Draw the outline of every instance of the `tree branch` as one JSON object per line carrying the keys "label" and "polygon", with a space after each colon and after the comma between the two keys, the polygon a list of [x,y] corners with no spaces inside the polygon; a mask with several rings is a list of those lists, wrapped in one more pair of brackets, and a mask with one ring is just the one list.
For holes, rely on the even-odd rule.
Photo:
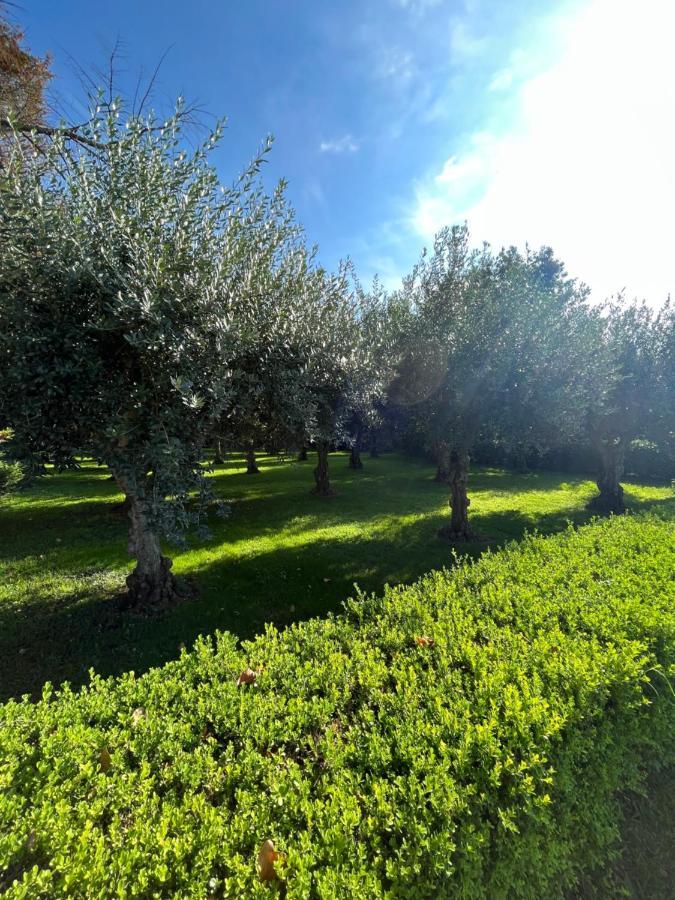
{"label": "tree branch", "polygon": [[106,144],[95,141],[82,135],[78,132],[77,127],[73,128],[69,127],[62,128],[36,124],[28,126],[23,126],[11,123],[8,118],[0,118],[0,132],[12,132],[24,135],[36,134],[52,138],[59,136],[63,136],[67,139],[92,149],[102,150],[106,149]]}

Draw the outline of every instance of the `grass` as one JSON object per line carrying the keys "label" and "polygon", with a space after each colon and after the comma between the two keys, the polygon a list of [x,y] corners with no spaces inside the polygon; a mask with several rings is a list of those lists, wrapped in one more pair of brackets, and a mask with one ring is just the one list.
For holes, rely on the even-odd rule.
{"label": "grass", "polygon": [[[91,666],[104,676],[131,669],[140,672],[178,656],[181,643],[190,646],[198,634],[225,628],[244,638],[254,635],[269,621],[281,626],[291,621],[338,610],[356,582],[365,590],[378,590],[386,583],[411,582],[428,570],[453,564],[452,549],[436,536],[447,517],[447,489],[432,482],[433,469],[425,463],[395,455],[366,461],[364,472],[349,471],[344,453],[330,458],[336,497],[321,499],[310,494],[313,464],[262,457],[259,476],[246,476],[243,458],[234,457],[213,472],[216,491],[230,503],[231,515],[225,520],[213,519],[213,540],[171,553],[176,574],[196,580],[200,598],[182,604],[158,619],[116,614],[112,599],[121,593],[131,563],[126,555],[127,520],[116,507],[122,499],[105,470],[87,461],[80,471],[49,475],[0,506],[0,700],[26,693],[39,694],[44,681],[83,683]],[[527,530],[557,531],[569,521],[579,524],[590,517],[584,506],[596,489],[584,478],[554,473],[515,475],[496,469],[480,469],[470,477],[471,511],[474,527],[494,546],[519,537]],[[626,500],[634,510],[658,506],[675,515],[675,498],[670,488],[631,484],[626,486]],[[479,554],[487,544],[467,545],[466,552]]]}

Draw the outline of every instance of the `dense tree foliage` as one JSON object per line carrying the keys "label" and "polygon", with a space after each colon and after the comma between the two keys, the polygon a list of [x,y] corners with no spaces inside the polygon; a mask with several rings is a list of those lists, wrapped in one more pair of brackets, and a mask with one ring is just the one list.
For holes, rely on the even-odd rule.
{"label": "dense tree foliage", "polygon": [[307,296],[307,283],[317,276],[313,262],[313,255],[305,246],[303,233],[285,199],[282,184],[270,201],[260,205],[260,228],[252,230],[246,276],[235,295],[230,300],[234,316],[246,338],[232,367],[232,390],[237,402],[228,406],[218,424],[217,435],[225,438],[228,443],[247,448],[249,474],[256,474],[255,447],[261,445],[288,446],[298,441],[311,414],[311,407],[305,384],[306,363],[312,336],[306,327],[307,308],[314,298]]}
{"label": "dense tree foliage", "polygon": [[[259,321],[245,314],[248,301],[263,294],[279,232],[288,227],[281,196],[265,197],[257,180],[257,158],[231,188],[223,189],[206,158],[218,135],[190,155],[180,145],[180,111],[166,122],[123,118],[116,106],[94,115],[83,135],[100,149],[81,151],[58,133],[48,148],[50,175],[15,143],[15,153],[22,154],[22,165],[10,167],[1,211],[3,243],[0,265],[0,339],[3,414],[15,429],[15,451],[36,466],[48,460],[58,466],[71,465],[81,448],[89,449],[109,466],[127,498],[131,517],[130,551],[138,563],[127,584],[137,602],[164,603],[176,593],[169,562],[161,555],[159,534],[175,539],[201,521],[209,495],[200,460],[204,437],[213,433],[214,423],[239,407],[247,374],[244,361],[260,350]],[[278,347],[285,324],[281,313],[274,332],[270,318],[265,319],[271,348]]]}
{"label": "dense tree foliage", "polygon": [[371,440],[382,423],[382,413],[387,400],[386,392],[394,371],[394,336],[389,319],[386,294],[377,278],[368,294],[358,287],[359,307],[358,333],[358,359],[352,375],[348,397],[348,414],[346,426],[347,442],[350,450],[349,467],[358,471],[363,467],[361,452],[365,440]]}
{"label": "dense tree foliage", "polygon": [[623,489],[620,483],[624,470],[625,454],[632,440],[641,438],[658,442],[671,452],[675,417],[674,397],[675,381],[675,366],[673,362],[673,311],[669,302],[657,315],[644,303],[624,303],[620,298],[609,306],[600,322],[599,339],[593,350],[597,361],[589,379],[592,389],[588,412],[588,434],[597,452],[599,461],[598,485],[599,493],[593,505],[601,511],[618,513],[624,510]]}
{"label": "dense tree foliage", "polygon": [[567,277],[563,267],[548,248],[524,254],[513,248],[494,254],[486,244],[481,250],[470,250],[468,228],[457,227],[439,232],[431,255],[424,255],[403,286],[404,313],[399,315],[403,351],[394,384],[394,398],[408,406],[419,435],[438,460],[437,480],[450,484],[451,521],[447,532],[453,540],[471,540],[474,536],[469,523],[467,487],[471,449],[479,439],[502,443],[521,467],[528,447],[544,448],[557,440],[562,431],[570,436],[581,427],[587,404],[588,382],[585,372],[593,316],[586,304],[587,290]]}

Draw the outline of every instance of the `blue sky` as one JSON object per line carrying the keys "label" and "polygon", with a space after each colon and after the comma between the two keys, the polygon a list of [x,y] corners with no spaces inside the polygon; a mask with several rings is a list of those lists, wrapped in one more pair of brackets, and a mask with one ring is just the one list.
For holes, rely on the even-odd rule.
{"label": "blue sky", "polygon": [[230,181],[269,132],[276,137],[265,178],[288,178],[290,198],[326,265],[350,255],[364,281],[377,271],[392,288],[440,226],[467,219],[476,242],[551,244],[575,275],[587,281],[599,299],[623,287],[658,306],[675,286],[673,210],[675,206],[675,85],[670,64],[675,33],[675,5],[669,0],[460,0],[250,0],[239,2],[159,0],[22,0],[12,15],[24,26],[31,49],[54,55],[54,91],[75,116],[82,94],[72,59],[88,69],[104,67],[109,50],[120,37],[119,84],[132,93],[139,71],[149,72],[166,51],[152,103],[165,110],[179,93],[203,107],[202,122],[227,115],[228,127],[216,160],[224,181]]}

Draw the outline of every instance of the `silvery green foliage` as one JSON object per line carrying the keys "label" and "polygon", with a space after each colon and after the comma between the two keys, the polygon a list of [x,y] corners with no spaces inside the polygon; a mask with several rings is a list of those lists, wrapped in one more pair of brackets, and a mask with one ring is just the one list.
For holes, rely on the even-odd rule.
{"label": "silvery green foliage", "polygon": [[593,373],[591,384],[593,389],[588,407],[589,418],[588,429],[593,440],[616,441],[625,446],[634,438],[643,438],[667,445],[671,439],[675,423],[673,404],[675,369],[673,350],[673,307],[669,301],[657,314],[645,302],[628,301],[621,294],[607,304],[601,320],[595,352],[605,363]]}
{"label": "silvery green foliage", "polygon": [[590,394],[587,373],[594,366],[593,351],[598,325],[598,312],[587,305],[588,289],[568,276],[563,265],[546,246],[534,251],[527,247],[524,253],[512,247],[494,256],[495,286],[504,321],[503,363],[497,388],[495,415],[496,436],[512,456],[525,453],[530,447],[542,452],[559,443],[562,437],[569,441],[579,438],[583,425]]}
{"label": "silvery green foliage", "polygon": [[346,426],[348,418],[357,405],[372,402],[381,380],[369,340],[374,334],[375,304],[370,296],[364,293],[356,280],[350,263],[342,263],[337,273],[330,274],[319,268],[307,282],[308,311],[305,323],[308,350],[306,376],[306,382],[312,401],[312,414],[305,427],[305,435],[308,440],[323,443],[341,440],[346,437]]}
{"label": "silvery green foliage", "polygon": [[622,479],[626,454],[635,440],[647,441],[659,449],[672,468],[675,430],[675,365],[673,351],[673,309],[669,300],[657,314],[643,302],[627,302],[621,294],[607,305],[599,322],[592,366],[586,374],[591,396],[587,406],[587,431],[599,459],[598,486],[601,494],[591,502],[593,506],[603,511],[621,512],[624,508]]}
{"label": "silvery green foliage", "polygon": [[348,263],[341,263],[337,273],[332,274],[317,268],[306,281],[307,312],[304,321],[306,354],[305,371],[305,383],[311,402],[311,415],[305,423],[305,434],[308,440],[324,443],[340,439],[344,434],[344,424],[349,411],[349,398],[351,387],[361,362],[360,335],[359,328],[360,298],[353,280],[352,266]]}
{"label": "silvery green foliage", "polygon": [[513,247],[495,254],[488,245],[472,251],[466,226],[443,230],[437,235],[431,255],[424,255],[405,284],[403,293],[408,307],[402,318],[403,351],[394,396],[413,411],[413,417],[429,448],[444,444],[468,450],[480,437],[501,443],[507,448],[546,447],[558,441],[562,432],[569,438],[581,428],[589,394],[585,373],[592,350],[594,315],[586,304],[588,289],[569,278],[548,247],[522,253]]}
{"label": "silvery green foliage", "polygon": [[668,453],[673,466],[671,470],[675,475],[675,305],[670,297],[656,317],[653,326],[653,351],[655,362],[655,422],[654,433],[658,442]]}
{"label": "silvery green foliage", "polygon": [[308,362],[316,337],[309,324],[314,320],[312,307],[322,300],[312,286],[319,276],[314,263],[314,252],[305,246],[303,229],[294,221],[293,213],[284,200],[282,185],[273,198],[268,210],[262,238],[252,250],[253,264],[234,302],[238,319],[246,336],[236,360],[233,382],[237,403],[227,408],[219,425],[219,433],[242,445],[259,443],[288,444],[302,437],[306,423],[313,415],[313,402],[307,380]]}
{"label": "silvery green foliage", "polygon": [[348,441],[358,451],[364,434],[375,431],[382,424],[388,389],[394,374],[396,361],[395,324],[390,317],[390,299],[376,276],[369,293],[357,285],[358,309],[358,338],[357,347],[358,363],[352,370],[346,398],[348,410]]}
{"label": "silvery green foliage", "polygon": [[94,111],[83,134],[100,149],[82,149],[57,135],[46,149],[47,158],[25,156],[6,168],[0,194],[0,417],[15,429],[15,450],[35,466],[46,460],[65,467],[80,450],[91,451],[111,468],[128,490],[146,502],[154,527],[174,539],[196,522],[207,493],[200,462],[201,445],[215,422],[236,407],[241,375],[236,365],[259,338],[243,301],[256,281],[259,261],[274,243],[275,229],[285,226],[281,192],[270,198],[263,193],[258,178],[259,155],[230,188],[222,188],[207,156],[220,137],[220,128],[200,147],[187,153],[181,134],[181,105],[167,122],[125,117],[117,104]]}

